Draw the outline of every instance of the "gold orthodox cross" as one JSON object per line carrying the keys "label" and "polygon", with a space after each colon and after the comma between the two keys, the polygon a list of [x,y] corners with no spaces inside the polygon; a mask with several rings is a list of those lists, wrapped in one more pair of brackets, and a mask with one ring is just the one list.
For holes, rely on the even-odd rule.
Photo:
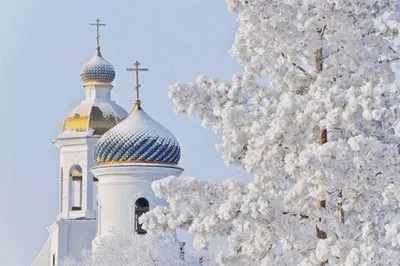
{"label": "gold orthodox cross", "polygon": [[150,69],[144,68],[139,68],[140,64],[137,60],[134,64],[135,68],[128,68],[125,70],[130,71],[135,71],[136,83],[136,101],[140,106],[139,91],[141,84],[139,82],[139,72],[142,71],[147,71]]}
{"label": "gold orthodox cross", "polygon": [[100,26],[106,26],[106,24],[102,24],[101,25],[100,20],[98,17],[96,20],[96,23],[92,23],[89,25],[96,26],[97,30],[97,37],[96,35],[97,43],[97,47],[100,47]]}

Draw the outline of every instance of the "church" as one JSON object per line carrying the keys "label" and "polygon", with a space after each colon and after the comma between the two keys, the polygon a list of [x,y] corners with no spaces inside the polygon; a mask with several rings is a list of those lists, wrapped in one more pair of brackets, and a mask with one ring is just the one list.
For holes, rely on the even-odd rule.
{"label": "church", "polygon": [[47,228],[49,236],[32,266],[55,266],[67,256],[79,256],[83,249],[92,249],[92,241],[98,237],[114,231],[134,231],[139,234],[145,234],[138,219],[144,213],[156,206],[166,206],[166,202],[156,197],[151,188],[152,182],[171,175],[180,176],[185,169],[178,166],[181,154],[179,143],[171,132],[152,118],[144,111],[139,96],[139,72],[148,70],[141,67],[137,61],[134,68],[126,70],[135,72],[137,97],[132,111],[129,113],[112,100],[111,94],[113,87],[112,83],[116,74],[113,65],[104,58],[100,49],[99,27],[103,25],[98,18],[95,24],[90,24],[97,27],[97,47],[91,60],[84,65],[81,71],[85,99],[67,115],[62,124],[61,131],[54,143],[59,150],[60,163],[59,174],[59,211],[55,222]]}

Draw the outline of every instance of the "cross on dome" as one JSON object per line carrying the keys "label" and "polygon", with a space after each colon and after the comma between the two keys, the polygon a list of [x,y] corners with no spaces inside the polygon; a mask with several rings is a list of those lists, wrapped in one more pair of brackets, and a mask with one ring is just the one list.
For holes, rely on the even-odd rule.
{"label": "cross on dome", "polygon": [[96,26],[96,30],[97,34],[96,37],[97,43],[97,47],[100,47],[100,26],[106,26],[106,24],[102,24],[101,25],[100,20],[98,17],[96,20],[96,23],[92,23],[89,25],[94,26]]}
{"label": "cross on dome", "polygon": [[94,55],[90,61],[84,65],[81,71],[81,77],[85,84],[85,86],[89,84],[102,84],[108,87],[112,88],[111,82],[115,79],[115,70],[112,64],[105,59],[102,55],[100,51],[100,26],[104,26],[107,24],[101,24],[100,19],[96,18],[96,23],[89,24],[92,26],[96,26],[96,33],[97,47]]}
{"label": "cross on dome", "polygon": [[141,101],[140,100],[139,95],[139,91],[141,84],[139,82],[139,72],[142,71],[149,71],[149,69],[145,68],[139,68],[140,64],[137,60],[134,64],[135,68],[127,68],[126,71],[135,71],[136,83],[136,88],[135,86],[136,94],[136,105],[140,106]]}

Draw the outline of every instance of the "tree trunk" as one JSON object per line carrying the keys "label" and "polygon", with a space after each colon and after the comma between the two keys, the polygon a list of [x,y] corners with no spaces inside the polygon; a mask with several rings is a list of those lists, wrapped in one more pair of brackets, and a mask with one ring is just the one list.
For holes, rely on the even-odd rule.
{"label": "tree trunk", "polygon": [[319,48],[316,52],[316,70],[317,74],[323,71],[323,52],[322,48]]}
{"label": "tree trunk", "polygon": [[[321,46],[315,53],[316,69],[316,73],[318,74],[322,72],[323,70],[323,62],[324,64],[323,55],[323,50]],[[342,206],[343,204],[343,193],[341,189],[338,195],[339,199],[338,205],[337,203],[338,209],[338,216],[342,224],[344,224],[344,211]],[[321,145],[325,144],[328,140],[327,133],[327,129],[323,129],[318,139],[318,143]],[[326,25],[321,29],[317,29],[317,32],[320,36],[320,40],[322,40],[326,29]],[[325,239],[327,235],[322,230],[319,234],[319,229],[317,226],[317,237]]]}
{"label": "tree trunk", "polygon": [[[317,226],[316,227],[316,234],[317,238],[321,239],[325,239],[327,238],[327,234],[323,231]],[[316,207],[319,209],[325,209],[326,207],[326,201],[324,200],[317,200],[316,203]],[[318,218],[318,222],[322,222],[322,218]]]}
{"label": "tree trunk", "polygon": [[[315,53],[316,69],[316,73],[318,74],[322,72],[323,70],[323,52],[322,45]],[[318,143],[321,145],[327,143],[328,139],[327,129],[323,129],[318,139]],[[325,239],[327,238],[327,234],[317,226],[316,227],[316,234],[317,238],[321,239]],[[317,200],[316,205],[318,209],[325,209],[326,207],[326,201],[324,200]],[[320,37],[321,41],[325,32],[326,26],[325,25],[323,28],[316,30]],[[318,218],[318,222],[322,222],[322,218]]]}

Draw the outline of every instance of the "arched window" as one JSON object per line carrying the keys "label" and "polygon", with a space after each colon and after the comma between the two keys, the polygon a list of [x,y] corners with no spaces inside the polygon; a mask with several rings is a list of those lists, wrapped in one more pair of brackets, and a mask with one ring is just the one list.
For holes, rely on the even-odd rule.
{"label": "arched window", "polygon": [[72,167],[70,171],[71,185],[70,195],[71,199],[71,210],[73,211],[82,210],[82,168],[77,165]]}
{"label": "arched window", "polygon": [[139,217],[143,214],[149,211],[149,202],[144,198],[139,198],[135,203],[135,231],[139,234],[145,234],[147,233],[146,230],[142,229],[142,224],[139,223]]}

